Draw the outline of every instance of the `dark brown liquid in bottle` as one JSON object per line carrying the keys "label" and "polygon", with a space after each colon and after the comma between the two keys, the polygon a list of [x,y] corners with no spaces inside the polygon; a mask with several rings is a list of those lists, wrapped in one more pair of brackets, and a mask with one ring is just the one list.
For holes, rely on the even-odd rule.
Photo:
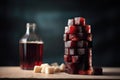
{"label": "dark brown liquid in bottle", "polygon": [[24,43],[20,42],[19,44],[20,54],[20,67],[23,69],[30,69],[30,70],[34,68],[35,65],[41,65],[42,64],[43,50],[43,42],[30,42]]}

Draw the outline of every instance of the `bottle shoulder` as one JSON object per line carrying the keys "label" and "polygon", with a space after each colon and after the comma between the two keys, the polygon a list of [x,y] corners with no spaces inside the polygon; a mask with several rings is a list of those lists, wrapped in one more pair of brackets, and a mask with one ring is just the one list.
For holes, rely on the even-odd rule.
{"label": "bottle shoulder", "polygon": [[40,43],[44,43],[43,42],[39,36],[40,35],[34,34],[29,34],[31,35],[25,34],[20,40],[19,42],[22,43],[30,42],[35,43],[33,42],[37,43],[36,42]]}

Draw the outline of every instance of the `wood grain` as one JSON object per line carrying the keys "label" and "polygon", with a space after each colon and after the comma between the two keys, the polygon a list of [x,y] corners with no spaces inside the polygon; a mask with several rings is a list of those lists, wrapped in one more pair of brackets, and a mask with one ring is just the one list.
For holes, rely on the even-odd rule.
{"label": "wood grain", "polygon": [[68,74],[63,72],[52,74],[35,73],[34,74],[33,70],[23,70],[19,67],[18,66],[16,67],[17,66],[14,66],[10,67],[0,67],[0,79],[33,79],[31,80],[38,79],[36,80],[43,79],[120,79],[120,68],[114,68],[110,67],[112,68],[108,67],[103,67],[103,75],[76,75]]}

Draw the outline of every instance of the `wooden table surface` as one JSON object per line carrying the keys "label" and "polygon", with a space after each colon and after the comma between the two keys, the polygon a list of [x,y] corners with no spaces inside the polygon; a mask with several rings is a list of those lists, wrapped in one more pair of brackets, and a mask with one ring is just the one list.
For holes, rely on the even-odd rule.
{"label": "wooden table surface", "polygon": [[19,79],[29,79],[34,80],[34,79],[36,80],[43,79],[41,80],[46,79],[120,79],[120,68],[105,67],[103,67],[103,75],[76,75],[68,74],[63,72],[52,74],[35,73],[34,74],[33,70],[23,70],[19,67],[17,66],[13,66],[11,67],[0,67],[0,79],[5,79],[3,80],[10,79],[16,79],[14,80]]}

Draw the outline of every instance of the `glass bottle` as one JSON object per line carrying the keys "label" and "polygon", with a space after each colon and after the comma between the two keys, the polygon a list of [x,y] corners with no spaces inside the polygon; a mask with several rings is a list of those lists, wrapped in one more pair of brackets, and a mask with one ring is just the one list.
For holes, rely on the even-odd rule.
{"label": "glass bottle", "polygon": [[26,26],[26,32],[24,36],[23,35],[22,39],[20,39],[19,43],[19,47],[20,61],[20,66],[22,69],[26,69],[30,70],[34,68],[35,65],[41,65],[42,64],[43,50],[43,42],[40,38],[36,33],[35,30],[36,32],[36,24],[34,23],[27,23]]}

